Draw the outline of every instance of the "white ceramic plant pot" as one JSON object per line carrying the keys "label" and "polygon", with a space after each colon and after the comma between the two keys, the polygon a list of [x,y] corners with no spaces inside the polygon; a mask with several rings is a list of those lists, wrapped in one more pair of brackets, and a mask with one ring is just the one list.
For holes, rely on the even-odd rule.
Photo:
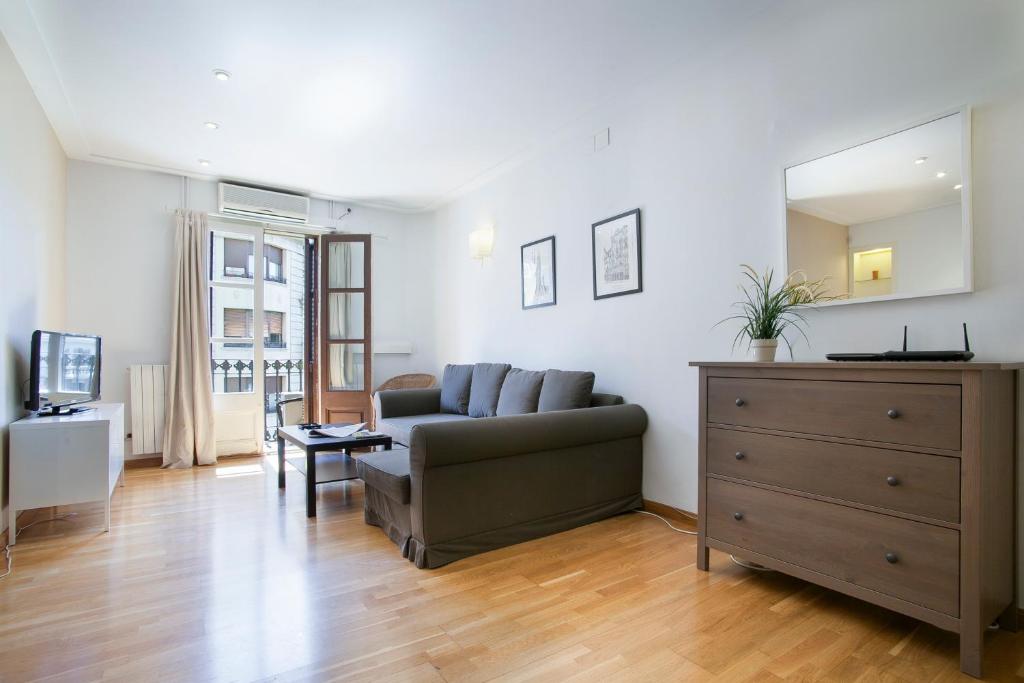
{"label": "white ceramic plant pot", "polygon": [[750,352],[751,360],[758,362],[771,362],[775,360],[776,353],[778,346],[778,339],[753,339],[750,343]]}

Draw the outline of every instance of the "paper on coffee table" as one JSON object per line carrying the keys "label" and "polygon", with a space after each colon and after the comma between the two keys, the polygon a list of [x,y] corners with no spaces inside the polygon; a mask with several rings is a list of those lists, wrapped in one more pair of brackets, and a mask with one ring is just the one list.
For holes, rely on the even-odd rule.
{"label": "paper on coffee table", "polygon": [[319,430],[320,432],[335,438],[346,438],[351,436],[365,427],[365,423],[359,423],[357,424],[349,425],[338,427],[324,427]]}

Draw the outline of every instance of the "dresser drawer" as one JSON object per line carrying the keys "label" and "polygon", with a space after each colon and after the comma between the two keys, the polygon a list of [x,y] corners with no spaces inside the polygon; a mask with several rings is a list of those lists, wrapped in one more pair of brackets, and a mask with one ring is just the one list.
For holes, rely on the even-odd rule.
{"label": "dresser drawer", "polygon": [[955,457],[923,454],[723,429],[709,428],[707,432],[707,469],[709,473],[733,477],[956,523],[960,517],[960,459]]}
{"label": "dresser drawer", "polygon": [[871,440],[898,444],[959,450],[961,446],[961,387],[956,385],[855,382],[822,380],[793,380],[713,377],[708,379],[707,398],[707,416],[710,423],[750,426],[785,431]]}
{"label": "dresser drawer", "polygon": [[834,504],[709,478],[707,482],[707,536],[916,604],[955,617],[959,615],[958,598],[959,532],[949,529]]}

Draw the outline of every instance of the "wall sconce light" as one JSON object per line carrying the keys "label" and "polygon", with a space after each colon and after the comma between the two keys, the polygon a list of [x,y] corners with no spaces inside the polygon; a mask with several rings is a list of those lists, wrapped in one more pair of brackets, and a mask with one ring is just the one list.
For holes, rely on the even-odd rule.
{"label": "wall sconce light", "polygon": [[492,253],[494,240],[494,231],[493,227],[485,227],[474,231],[469,234],[470,257],[480,260],[490,257]]}

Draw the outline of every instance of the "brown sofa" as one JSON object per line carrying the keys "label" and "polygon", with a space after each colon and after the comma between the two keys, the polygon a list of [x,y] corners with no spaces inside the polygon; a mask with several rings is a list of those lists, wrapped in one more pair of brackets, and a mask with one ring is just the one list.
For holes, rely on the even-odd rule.
{"label": "brown sofa", "polygon": [[365,481],[365,522],[381,527],[418,568],[435,568],[468,556],[566,530],[641,507],[642,439],[648,416],[640,406],[624,404],[620,396],[593,394],[588,408],[477,418],[442,414],[439,409],[440,389],[380,392],[377,401],[380,429],[390,429],[395,440],[408,446],[361,456],[358,462],[359,475]]}

